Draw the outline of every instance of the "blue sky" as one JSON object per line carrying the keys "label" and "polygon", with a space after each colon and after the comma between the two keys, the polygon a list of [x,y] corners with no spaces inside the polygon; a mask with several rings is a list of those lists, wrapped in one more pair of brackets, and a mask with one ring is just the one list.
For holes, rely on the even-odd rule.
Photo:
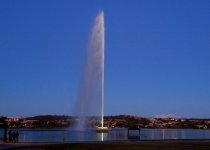
{"label": "blue sky", "polygon": [[206,0],[198,1],[200,0],[144,0],[122,0],[118,1],[110,0],[92,0],[86,1],[74,0],[29,0],[14,1],[10,0],[0,0],[0,115],[13,116],[30,116],[42,114],[65,114],[69,115],[73,114],[84,62],[88,38],[94,18],[100,10],[104,10],[105,18],[105,32],[106,36],[105,49],[105,115],[130,114],[145,116],[154,116],[162,114],[174,114],[181,117],[201,117],[210,118],[210,9],[210,1]]}

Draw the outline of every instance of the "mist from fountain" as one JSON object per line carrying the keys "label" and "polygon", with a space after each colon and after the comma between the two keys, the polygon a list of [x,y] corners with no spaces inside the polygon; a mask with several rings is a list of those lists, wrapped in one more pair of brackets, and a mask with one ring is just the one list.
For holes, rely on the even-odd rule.
{"label": "mist from fountain", "polygon": [[77,111],[78,121],[74,127],[78,130],[85,130],[86,128],[86,124],[88,120],[88,117],[93,116],[101,117],[99,119],[101,123],[101,124],[103,128],[104,97],[104,47],[105,43],[104,22],[104,12],[100,11],[96,17],[90,34],[86,55],[86,60],[82,79],[79,91],[78,103],[76,113]]}

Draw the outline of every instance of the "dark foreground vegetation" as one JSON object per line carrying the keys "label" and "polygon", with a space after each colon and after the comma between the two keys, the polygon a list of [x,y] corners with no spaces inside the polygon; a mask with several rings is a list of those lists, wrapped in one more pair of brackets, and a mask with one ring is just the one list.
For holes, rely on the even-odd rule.
{"label": "dark foreground vegetation", "polygon": [[42,150],[209,150],[210,148],[210,141],[128,141],[126,142],[97,142],[77,143],[73,143],[53,144],[36,144],[28,146],[22,146],[20,145],[9,149],[14,149],[33,150],[37,150],[35,149]]}

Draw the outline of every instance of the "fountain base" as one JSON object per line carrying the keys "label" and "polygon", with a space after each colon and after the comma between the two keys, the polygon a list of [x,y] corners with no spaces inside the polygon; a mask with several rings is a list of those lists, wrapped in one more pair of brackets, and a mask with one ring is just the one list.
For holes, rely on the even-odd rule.
{"label": "fountain base", "polygon": [[106,127],[97,127],[96,132],[99,133],[107,133],[108,132],[108,128]]}

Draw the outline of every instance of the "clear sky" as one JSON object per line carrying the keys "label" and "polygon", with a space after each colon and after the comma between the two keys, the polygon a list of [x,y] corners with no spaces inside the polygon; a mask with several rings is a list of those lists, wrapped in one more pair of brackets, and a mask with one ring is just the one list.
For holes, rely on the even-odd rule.
{"label": "clear sky", "polygon": [[181,117],[201,117],[210,118],[210,0],[204,0],[132,0],[45,0],[0,0],[0,115],[13,116],[30,116],[42,114],[59,114],[72,115],[77,97],[79,84],[81,79],[88,37],[94,18],[101,9],[104,10],[105,18],[105,110],[105,115],[131,114],[145,116],[154,116],[162,114],[174,114]]}

